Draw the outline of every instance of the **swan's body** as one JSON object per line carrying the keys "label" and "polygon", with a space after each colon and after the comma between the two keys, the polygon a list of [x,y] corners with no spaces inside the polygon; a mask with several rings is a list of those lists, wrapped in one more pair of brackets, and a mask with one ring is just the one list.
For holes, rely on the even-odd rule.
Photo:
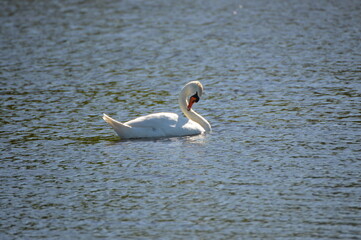
{"label": "swan's body", "polygon": [[120,138],[149,138],[172,137],[196,135],[211,131],[211,127],[208,121],[191,109],[193,103],[198,101],[203,92],[203,88],[200,82],[196,81],[192,81],[184,86],[179,96],[179,104],[182,111],[187,118],[184,117],[175,113],[168,113],[166,112],[156,113],[140,117],[124,123],[115,120],[105,114],[103,115],[103,119],[113,128]]}

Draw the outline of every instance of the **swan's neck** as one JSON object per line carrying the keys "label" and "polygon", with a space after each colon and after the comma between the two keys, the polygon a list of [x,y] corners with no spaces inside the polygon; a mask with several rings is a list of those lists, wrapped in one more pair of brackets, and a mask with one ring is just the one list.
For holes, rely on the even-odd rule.
{"label": "swan's neck", "polygon": [[210,132],[211,131],[211,127],[208,121],[200,115],[193,110],[191,109],[189,112],[187,109],[188,104],[187,100],[187,96],[184,91],[182,91],[178,99],[180,107],[185,116],[189,119],[199,124],[204,128],[206,132]]}

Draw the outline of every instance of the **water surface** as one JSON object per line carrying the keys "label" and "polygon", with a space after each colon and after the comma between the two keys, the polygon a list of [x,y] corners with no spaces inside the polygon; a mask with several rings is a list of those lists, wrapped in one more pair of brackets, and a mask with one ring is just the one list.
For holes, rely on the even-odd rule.
{"label": "water surface", "polygon": [[[0,3],[1,13],[0,67],[1,94],[0,235],[0,239],[238,239],[359,239],[361,235],[361,126],[361,80],[360,5],[358,1],[147,1],[70,1],[4,1]],[[162,111],[179,112],[176,96],[184,84],[192,80],[202,81],[206,93],[194,108],[212,123],[213,133],[194,137],[127,141],[120,140],[101,118],[103,112],[124,122],[141,115]]]}

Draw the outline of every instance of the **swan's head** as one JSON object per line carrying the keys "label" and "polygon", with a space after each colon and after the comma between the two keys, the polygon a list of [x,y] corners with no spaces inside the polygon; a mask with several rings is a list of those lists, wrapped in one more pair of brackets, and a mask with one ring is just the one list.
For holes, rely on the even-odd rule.
{"label": "swan's head", "polygon": [[198,81],[192,81],[185,85],[182,92],[186,95],[187,101],[187,110],[190,111],[194,103],[198,102],[203,93],[203,88],[202,84]]}

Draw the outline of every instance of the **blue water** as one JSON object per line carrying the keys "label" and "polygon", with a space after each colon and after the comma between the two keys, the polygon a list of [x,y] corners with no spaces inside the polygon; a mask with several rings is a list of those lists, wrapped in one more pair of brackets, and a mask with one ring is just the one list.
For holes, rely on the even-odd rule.
{"label": "blue water", "polygon": [[[78,1],[1,1],[0,78],[1,85],[0,146],[0,239],[360,239],[361,233],[361,39],[361,4],[357,0],[335,1],[162,1]],[[103,112],[121,121],[126,121],[142,115],[163,111],[181,113],[176,99],[183,85],[192,80],[201,81],[205,89],[204,95],[194,108],[211,123],[214,132],[205,135],[179,138],[143,140],[120,140],[113,131],[101,118]]]}

